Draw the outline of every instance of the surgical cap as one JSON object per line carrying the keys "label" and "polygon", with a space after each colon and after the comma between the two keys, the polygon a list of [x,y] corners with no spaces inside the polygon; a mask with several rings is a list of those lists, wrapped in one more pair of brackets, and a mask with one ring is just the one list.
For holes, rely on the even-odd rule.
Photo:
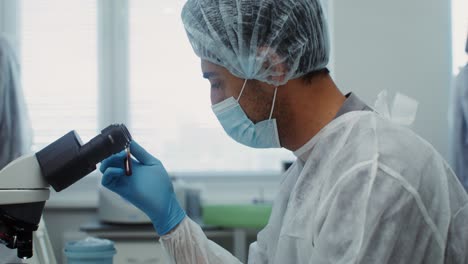
{"label": "surgical cap", "polygon": [[30,152],[32,133],[27,113],[26,105],[24,99],[20,84],[19,72],[19,64],[15,53],[12,47],[5,37],[0,36],[0,170],[10,162],[22,155]]}
{"label": "surgical cap", "polygon": [[292,79],[303,76],[311,72],[325,68],[328,63],[330,52],[328,30],[324,13],[319,0],[188,0],[182,11],[182,18],[190,42],[196,54],[202,59],[224,67],[237,77],[245,79],[254,79],[275,85],[281,85]]}

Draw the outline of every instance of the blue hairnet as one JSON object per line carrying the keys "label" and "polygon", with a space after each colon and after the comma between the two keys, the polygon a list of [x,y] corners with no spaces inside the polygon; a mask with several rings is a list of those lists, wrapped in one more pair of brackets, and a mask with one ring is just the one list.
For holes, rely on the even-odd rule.
{"label": "blue hairnet", "polygon": [[195,52],[200,58],[224,67],[236,76],[245,79],[255,79],[275,85],[281,85],[292,79],[300,77],[308,73],[325,68],[328,63],[330,50],[327,24],[320,0],[188,0],[182,11],[182,19],[191,44]]}
{"label": "blue hairnet", "polygon": [[20,84],[19,71],[19,64],[15,53],[12,47],[4,37],[0,36],[0,170],[10,162],[22,155],[30,152],[32,132],[27,113],[26,105],[24,99]]}

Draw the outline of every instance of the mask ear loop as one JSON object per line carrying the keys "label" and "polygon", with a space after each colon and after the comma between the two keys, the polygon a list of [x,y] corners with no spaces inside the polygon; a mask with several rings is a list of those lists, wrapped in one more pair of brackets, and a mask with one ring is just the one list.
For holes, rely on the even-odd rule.
{"label": "mask ear loop", "polygon": [[275,109],[275,104],[277,93],[277,91],[278,87],[275,87],[275,90],[273,99],[272,104],[272,108],[270,113],[269,120],[271,120],[273,115],[274,107]]}
{"label": "mask ear loop", "polygon": [[238,103],[240,99],[246,86],[248,80],[246,79],[244,83],[240,93],[237,99],[237,101]]}

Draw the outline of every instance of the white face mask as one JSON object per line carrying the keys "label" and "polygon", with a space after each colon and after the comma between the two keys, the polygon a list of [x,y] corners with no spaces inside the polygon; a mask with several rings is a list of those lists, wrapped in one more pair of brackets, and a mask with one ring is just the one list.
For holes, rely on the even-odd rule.
{"label": "white face mask", "polygon": [[272,118],[277,92],[277,87],[275,90],[269,119],[254,124],[247,116],[240,105],[239,101],[246,86],[247,80],[244,83],[237,101],[233,96],[217,104],[212,106],[213,111],[227,134],[236,141],[247,146],[255,148],[281,148],[278,132],[276,120]]}

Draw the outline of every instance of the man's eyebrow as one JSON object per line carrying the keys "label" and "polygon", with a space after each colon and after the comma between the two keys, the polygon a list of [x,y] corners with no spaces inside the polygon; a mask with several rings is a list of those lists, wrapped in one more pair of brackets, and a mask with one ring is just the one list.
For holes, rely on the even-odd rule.
{"label": "man's eyebrow", "polygon": [[204,72],[203,74],[203,78],[207,79],[211,79],[209,78],[214,77],[218,75],[216,72]]}

